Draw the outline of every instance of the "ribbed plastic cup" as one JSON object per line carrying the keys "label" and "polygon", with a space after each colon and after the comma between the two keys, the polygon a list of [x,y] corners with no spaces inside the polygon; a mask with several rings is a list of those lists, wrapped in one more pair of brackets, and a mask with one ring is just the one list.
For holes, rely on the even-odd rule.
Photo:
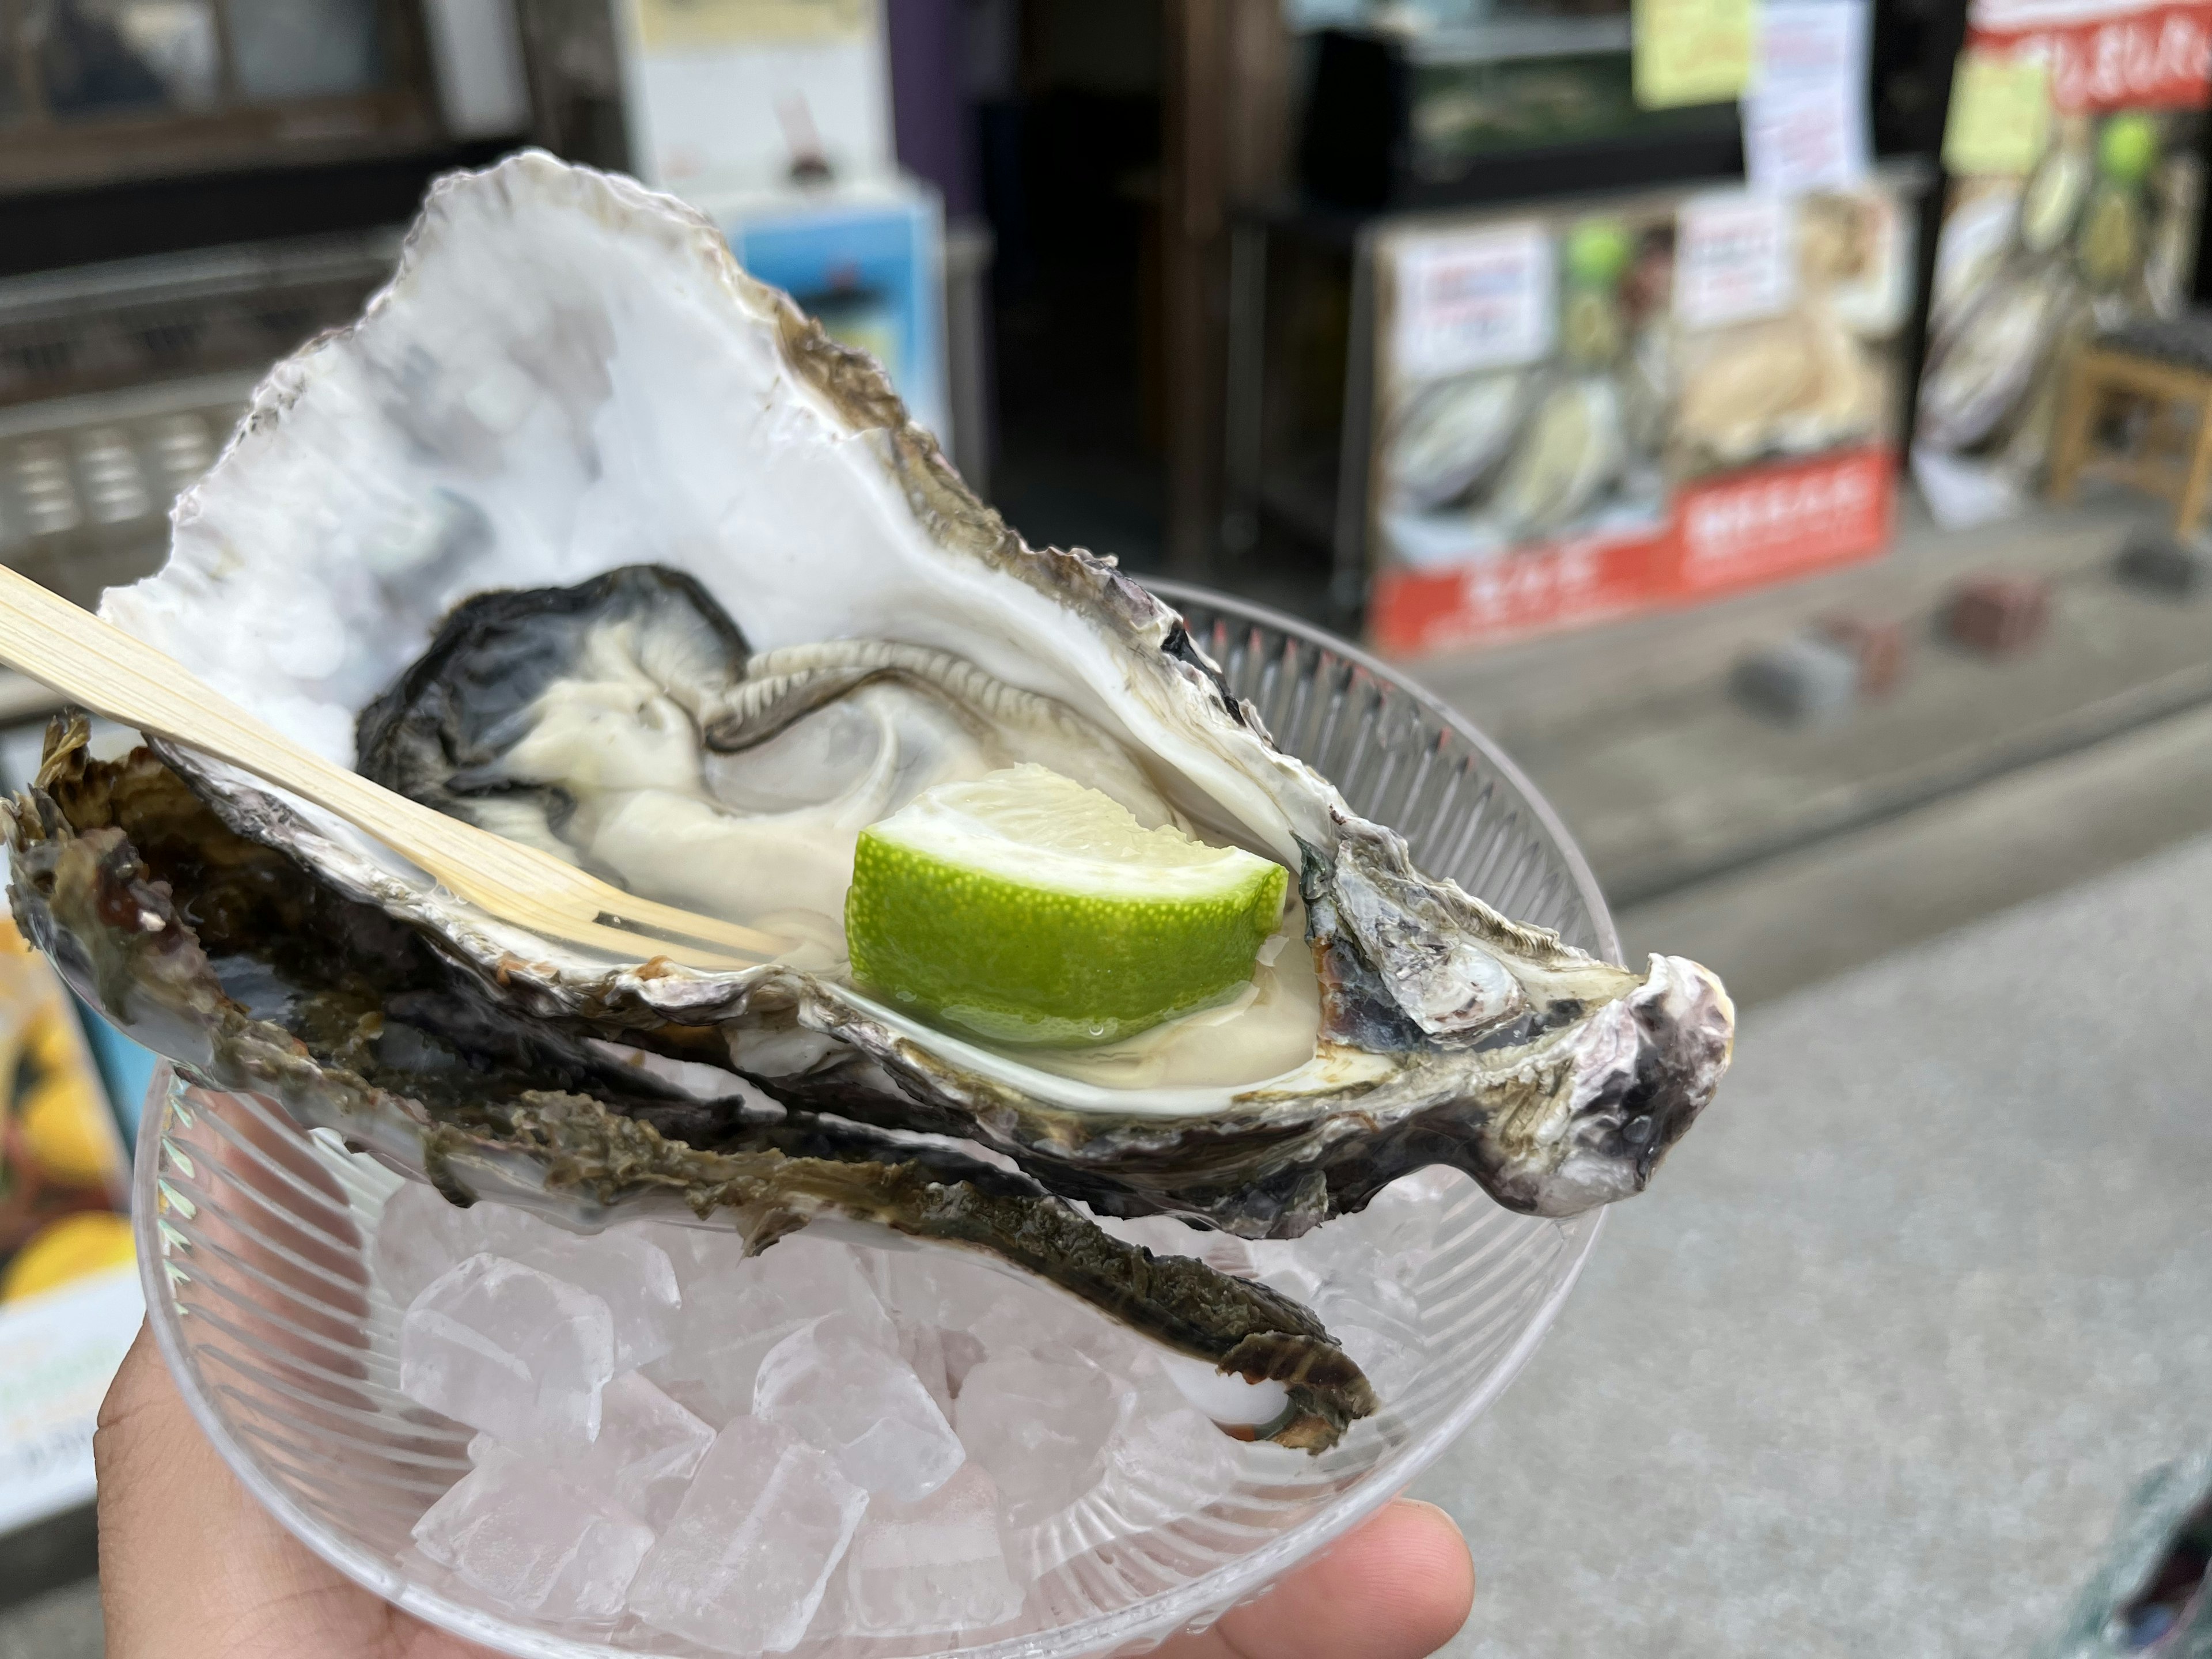
{"label": "ribbed plastic cup", "polygon": [[[465,1470],[469,1431],[414,1404],[398,1391],[398,1310],[369,1274],[367,1251],[384,1203],[401,1179],[322,1130],[304,1133],[272,1101],[197,1088],[164,1067],[146,1104],[137,1152],[135,1223],[151,1327],[193,1414],[239,1478],[307,1547],[359,1583],[434,1626],[514,1656],[694,1655],[703,1650],[645,1631],[592,1640],[504,1612],[410,1553],[413,1522]],[[1078,1558],[1034,1585],[1018,1633],[802,1643],[800,1659],[886,1659],[921,1653],[1023,1659],[1139,1651],[1185,1628],[1202,1628],[1354,1526],[1408,1484],[1496,1399],[1529,1357],[1572,1285],[1599,1230],[1596,1214],[1562,1223],[1509,1213],[1463,1182],[1443,1214],[1431,1254],[1415,1281],[1427,1359],[1385,1408],[1319,1458],[1278,1457],[1199,1516]],[[1422,868],[1452,877],[1510,915],[1558,929],[1570,943],[1615,959],[1619,945],[1590,873],[1553,813],[1510,762],[1480,733],[1380,662],[1301,623],[1227,598],[1163,582],[1156,585],[1280,745],[1335,781],[1357,811],[1405,833]]]}

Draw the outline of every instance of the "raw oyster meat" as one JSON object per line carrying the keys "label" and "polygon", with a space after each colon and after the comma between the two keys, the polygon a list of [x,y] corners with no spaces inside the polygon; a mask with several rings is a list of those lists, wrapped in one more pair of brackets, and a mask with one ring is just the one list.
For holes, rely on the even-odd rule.
{"label": "raw oyster meat", "polygon": [[1803,454],[1870,433],[1881,417],[1881,380],[1854,339],[1824,308],[1810,307],[1725,331],[1693,356],[1686,373],[1678,419],[1677,442],[1699,459],[1723,465],[1737,465],[1768,451]]}
{"label": "raw oyster meat", "polygon": [[[812,1221],[855,1221],[994,1253],[1225,1369],[1291,1385],[1281,1438],[1320,1445],[1373,1404],[1366,1382],[1305,1311],[1263,1287],[1113,1242],[1066,1200],[1261,1237],[1296,1236],[1425,1164],[1455,1164],[1514,1209],[1562,1217],[1636,1192],[1710,1099],[1729,1057],[1733,1010],[1705,969],[1659,956],[1642,973],[1596,960],[1415,869],[1400,837],[1352,814],[1329,783],[1275,749],[1164,605],[1088,553],[1032,550],[967,492],[866,356],[842,349],[738,267],[708,221],[633,184],[530,154],[436,186],[393,280],[361,321],[278,367],[221,465],[179,507],[169,564],[103,610],[297,740],[418,797],[665,898],[764,927],[790,943],[775,959],[721,973],[590,956],[479,913],[331,816],[181,746],[100,763],[65,730],[11,823],[15,905],[28,932],[118,1023],[220,1086],[261,1091],[460,1198],[493,1194],[580,1225],[679,1201],[731,1218],[759,1246]],[[839,926],[840,848],[929,783],[1029,760],[1113,793],[1138,817],[1278,860],[1295,878],[1287,931],[1244,998],[1103,1049],[1005,1053],[932,1027],[849,980]]]}

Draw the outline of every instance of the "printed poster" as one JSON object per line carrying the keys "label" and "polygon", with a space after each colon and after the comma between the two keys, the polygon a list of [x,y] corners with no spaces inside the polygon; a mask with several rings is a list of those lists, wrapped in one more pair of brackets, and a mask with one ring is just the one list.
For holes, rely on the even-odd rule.
{"label": "printed poster", "polygon": [[88,1499],[93,1496],[92,1435],[98,1406],[140,1322],[143,1310],[127,1212],[127,1164],[125,1151],[72,1000],[44,959],[26,947],[10,923],[0,919],[0,1534]]}
{"label": "printed poster", "polygon": [[632,170],[648,183],[690,195],[701,191],[769,193],[826,183],[887,179],[894,173],[889,76],[880,8],[890,0],[615,0]]}
{"label": "printed poster", "polygon": [[[1377,240],[1374,441],[1369,471],[1370,637],[1394,655],[1492,641],[1696,599],[1877,555],[1888,543],[1894,488],[1899,337],[1910,316],[1914,264],[1911,194],[1898,179],[1875,178],[1855,190],[1778,197],[1741,191],[1671,192],[1594,206],[1437,219],[1385,232]],[[1437,272],[1495,273],[1510,264],[1522,283],[1548,279],[1549,322],[1528,320],[1525,295],[1503,283],[1437,281]],[[1516,323],[1457,330],[1472,293]]]}
{"label": "printed poster", "polygon": [[2200,155],[2212,48],[2212,0],[1974,0],[1947,125],[1945,151],[1952,178],[1938,242],[1912,458],[1914,475],[1938,520],[1958,526],[2017,512],[2039,489],[2057,404],[2072,358],[2086,341],[2127,322],[2179,313],[2190,294],[2203,183]]}

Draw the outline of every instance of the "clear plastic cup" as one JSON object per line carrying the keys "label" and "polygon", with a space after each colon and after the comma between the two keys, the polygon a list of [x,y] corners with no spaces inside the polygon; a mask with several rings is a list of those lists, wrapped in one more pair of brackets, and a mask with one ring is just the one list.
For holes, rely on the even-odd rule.
{"label": "clear plastic cup", "polygon": [[[352,1578],[434,1626],[515,1656],[693,1654],[702,1650],[644,1630],[592,1640],[503,1611],[410,1551],[413,1522],[466,1469],[469,1431],[414,1404],[398,1391],[398,1310],[370,1276],[367,1251],[383,1205],[401,1178],[323,1132],[304,1133],[271,1101],[194,1088],[164,1067],[146,1104],[137,1152],[135,1219],[150,1324],[193,1414],[241,1481],[308,1547]],[[1145,1650],[1181,1629],[1201,1628],[1323,1547],[1401,1491],[1495,1400],[1529,1357],[1577,1276],[1599,1229],[1596,1213],[1562,1223],[1510,1213],[1463,1181],[1449,1188],[1426,1261],[1414,1280],[1425,1358],[1381,1411],[1320,1457],[1258,1456],[1234,1492],[1193,1517],[1078,1557],[1033,1585],[1022,1623],[975,1641],[958,1637],[802,1642],[802,1659],[930,1653],[1032,1659]],[[1212,593],[1158,583],[1238,695],[1251,702],[1278,744],[1334,779],[1357,811],[1405,833],[1422,867],[1455,878],[1510,915],[1558,929],[1570,943],[1615,959],[1619,945],[1590,872],[1553,813],[1505,757],[1446,707],[1363,653],[1292,619]]]}

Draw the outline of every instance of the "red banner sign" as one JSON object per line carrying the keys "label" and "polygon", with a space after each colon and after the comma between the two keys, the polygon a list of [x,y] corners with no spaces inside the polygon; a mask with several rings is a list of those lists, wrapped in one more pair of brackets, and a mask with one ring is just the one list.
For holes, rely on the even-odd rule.
{"label": "red banner sign", "polygon": [[1676,504],[1676,582],[1682,593],[1699,595],[1773,581],[1861,555],[1885,544],[1891,520],[1895,465],[1883,451],[1860,451],[1799,464],[1765,467],[1701,481],[1685,489]]}
{"label": "red banner sign", "polygon": [[1896,459],[1887,449],[1863,447],[1795,463],[1765,465],[1700,480],[1677,493],[1669,522],[1655,534],[1560,543],[1442,570],[1392,567],[1377,573],[1370,606],[1369,634],[1378,647],[1393,655],[1413,655],[1462,645],[1485,643],[1707,598],[1877,556],[1890,540]]}
{"label": "red banner sign", "polygon": [[1414,654],[1596,621],[1645,608],[1664,587],[1654,576],[1667,543],[1662,536],[1609,541],[1590,539],[1517,550],[1495,559],[1431,571],[1396,566],[1377,574],[1370,601],[1369,633],[1382,650],[1395,654]]}
{"label": "red banner sign", "polygon": [[2100,112],[2118,109],[2194,109],[2205,107],[2212,84],[2212,0],[2191,0],[2185,3],[2053,6],[1997,4],[1976,7],[1969,33],[1970,48],[2008,56],[2032,54],[2048,64],[2053,106],[2062,112]]}

